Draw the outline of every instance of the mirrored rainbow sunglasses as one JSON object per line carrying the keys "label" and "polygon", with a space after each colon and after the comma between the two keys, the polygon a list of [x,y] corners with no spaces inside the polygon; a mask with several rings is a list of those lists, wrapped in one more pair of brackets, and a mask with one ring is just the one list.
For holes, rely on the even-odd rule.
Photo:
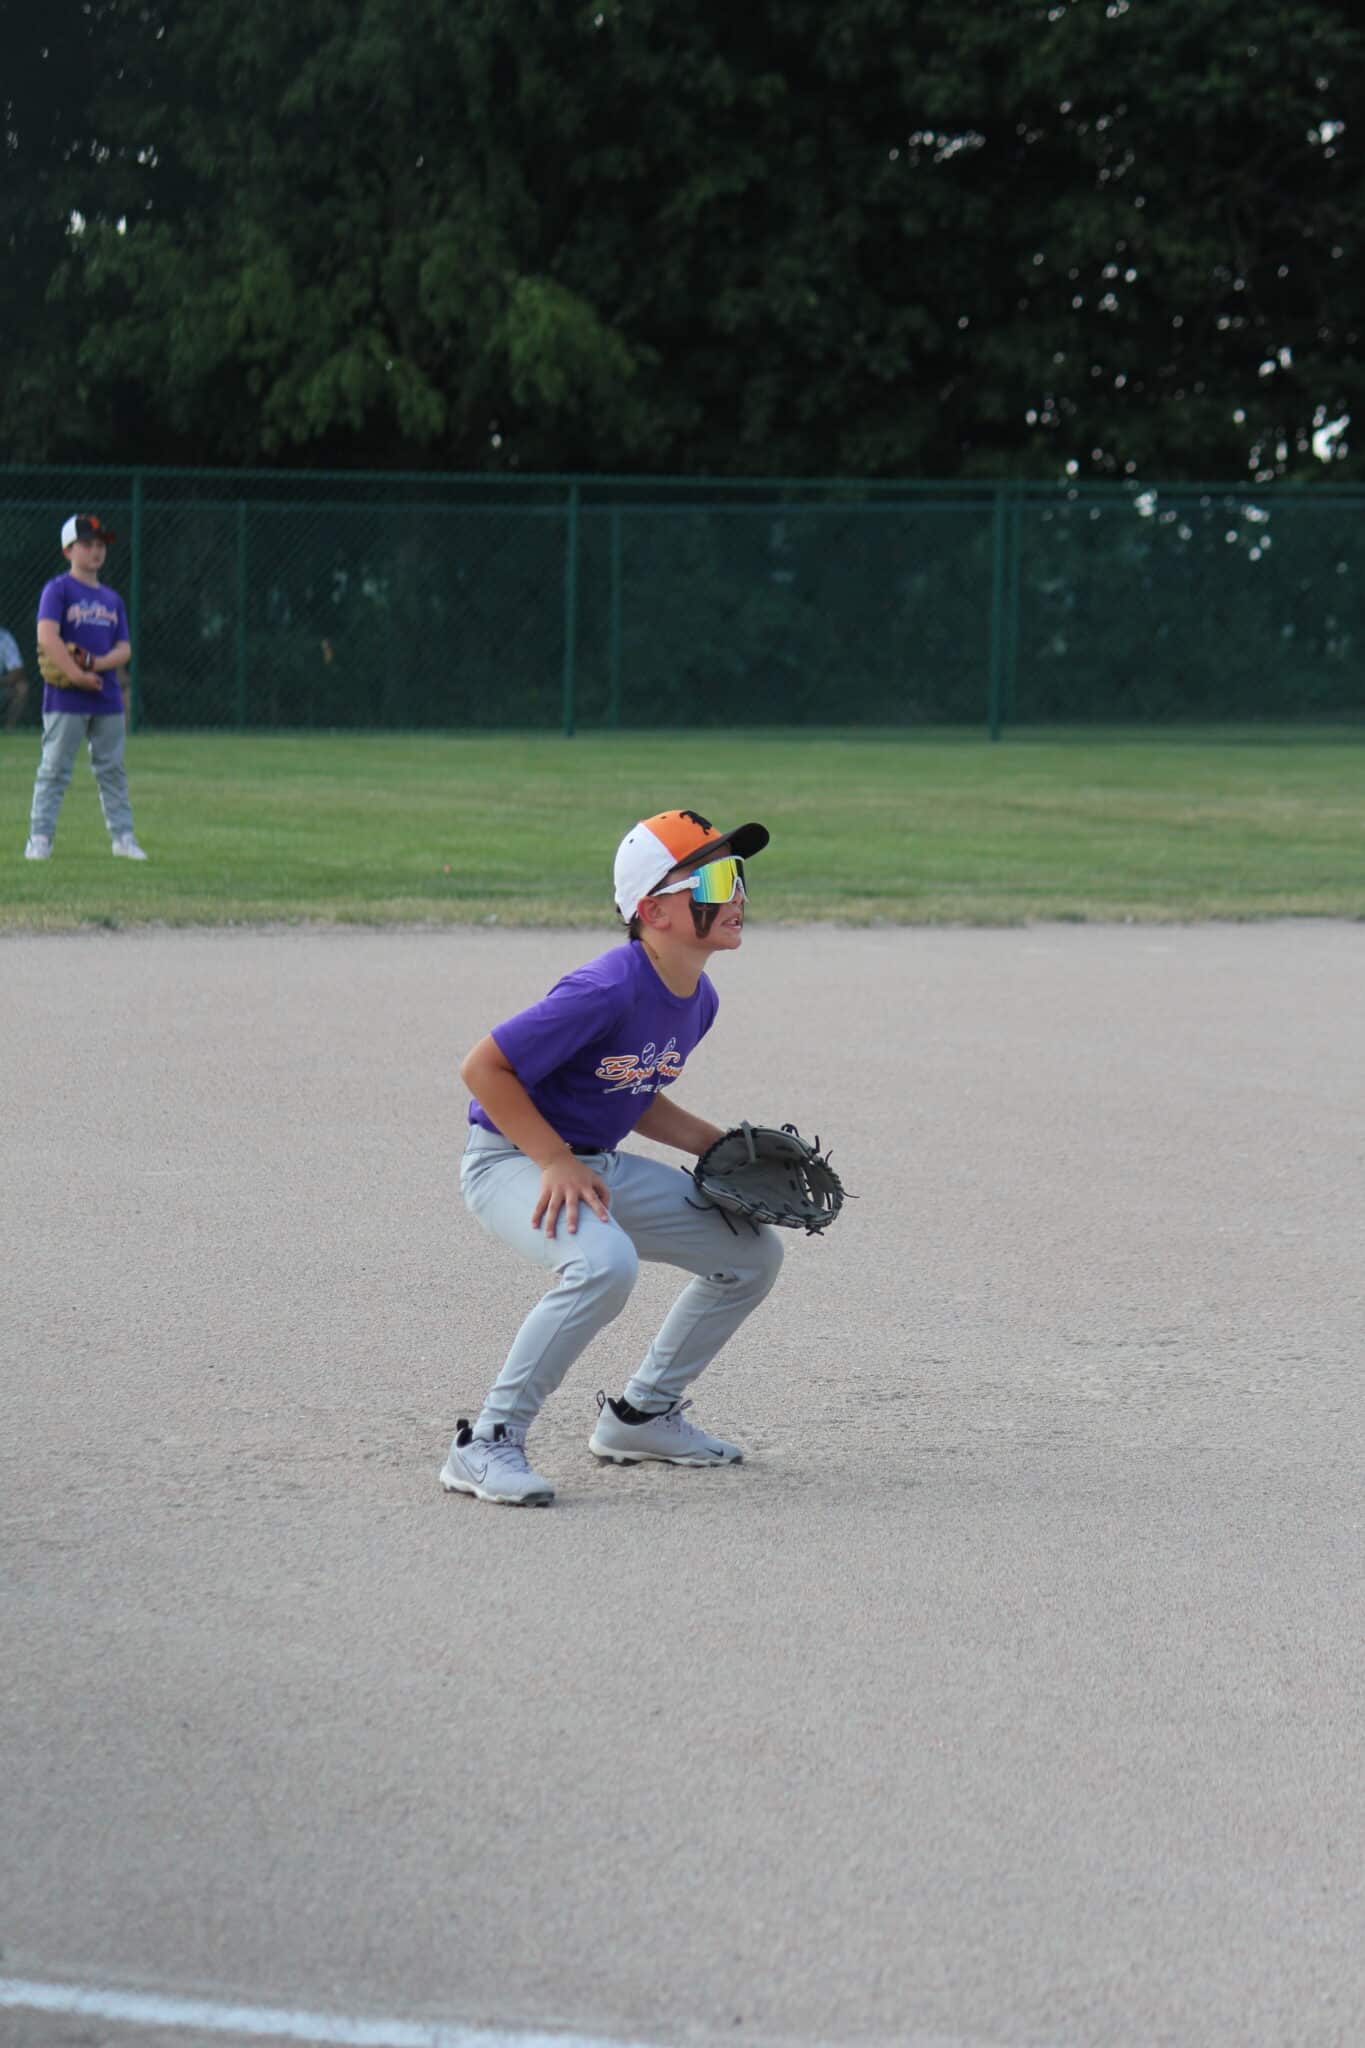
{"label": "mirrored rainbow sunglasses", "polygon": [[651,894],[681,893],[689,888],[693,903],[708,905],[722,905],[730,902],[738,894],[741,899],[747,899],[743,858],[735,856],[723,856],[698,868],[689,876],[659,885]]}

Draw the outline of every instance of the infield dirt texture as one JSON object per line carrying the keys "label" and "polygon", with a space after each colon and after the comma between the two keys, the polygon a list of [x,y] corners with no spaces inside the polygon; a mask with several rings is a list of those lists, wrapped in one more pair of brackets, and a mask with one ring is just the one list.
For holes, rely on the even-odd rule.
{"label": "infield dirt texture", "polygon": [[[823,1242],[792,1236],[776,1293],[695,1389],[700,1420],[747,1445],[748,1462],[722,1473],[598,1467],[586,1450],[597,1387],[618,1391],[678,1281],[649,1268],[626,1315],[569,1376],[532,1442],[560,1497],[550,1512],[500,1510],[440,1492],[436,1477],[456,1415],[473,1410],[539,1280],[475,1227],[457,1201],[464,1047],[594,948],[584,932],[142,934],[0,940],[6,1054],[0,1974],[69,1984],[670,2044],[1350,2044],[1365,2028],[1362,1568],[1365,924],[765,931],[717,967],[722,1016],[678,1092],[703,1114],[793,1121],[824,1139],[856,1200]],[[7,2011],[0,2041],[30,2048],[193,2038]]]}

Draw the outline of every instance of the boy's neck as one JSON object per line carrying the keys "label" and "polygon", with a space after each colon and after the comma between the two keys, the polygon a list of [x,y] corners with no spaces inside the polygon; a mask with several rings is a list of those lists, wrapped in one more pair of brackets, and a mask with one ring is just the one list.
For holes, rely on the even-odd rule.
{"label": "boy's neck", "polygon": [[644,948],[658,976],[670,992],[680,997],[690,997],[697,990],[707,957],[705,951],[649,931],[641,936],[639,942]]}
{"label": "boy's neck", "polygon": [[91,587],[97,587],[100,582],[100,576],[94,570],[87,568],[82,568],[72,564],[69,569],[69,573],[77,580]]}

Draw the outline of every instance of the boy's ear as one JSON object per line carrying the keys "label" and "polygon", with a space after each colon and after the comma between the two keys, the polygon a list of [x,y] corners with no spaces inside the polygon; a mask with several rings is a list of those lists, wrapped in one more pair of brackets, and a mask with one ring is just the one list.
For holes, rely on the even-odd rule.
{"label": "boy's ear", "polygon": [[666,905],[668,899],[656,896],[649,896],[641,899],[637,907],[636,916],[642,925],[657,926],[667,922],[668,916]]}

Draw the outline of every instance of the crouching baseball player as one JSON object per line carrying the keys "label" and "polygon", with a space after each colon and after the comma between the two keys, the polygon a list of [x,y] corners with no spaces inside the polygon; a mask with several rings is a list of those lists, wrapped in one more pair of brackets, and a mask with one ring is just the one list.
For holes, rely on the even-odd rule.
{"label": "crouching baseball player", "polygon": [[734,1226],[675,1166],[620,1148],[632,1132],[696,1158],[723,1135],[722,1128],[684,1109],[670,1094],[689,1056],[714,1023],[719,1001],[706,968],[742,945],[746,904],[745,863],[769,843],[767,829],[752,822],[722,834],[696,812],[678,810],[639,822],[624,836],[614,858],[614,895],[628,938],[561,979],[542,1000],[498,1025],[468,1052],[460,1072],[473,1097],[460,1182],[466,1205],[484,1228],[556,1278],[526,1318],[477,1416],[460,1422],[440,1479],[445,1488],[497,1503],[546,1505],[554,1490],[527,1462],[526,1433],[581,1351],[623,1310],[643,1260],[676,1266],[692,1276],[618,1398],[598,1394],[598,1415],[588,1448],[604,1462],[655,1460],[691,1468],[738,1463],[742,1451],[690,1419],[686,1391],[772,1288],[783,1260],[779,1236],[768,1224]]}

